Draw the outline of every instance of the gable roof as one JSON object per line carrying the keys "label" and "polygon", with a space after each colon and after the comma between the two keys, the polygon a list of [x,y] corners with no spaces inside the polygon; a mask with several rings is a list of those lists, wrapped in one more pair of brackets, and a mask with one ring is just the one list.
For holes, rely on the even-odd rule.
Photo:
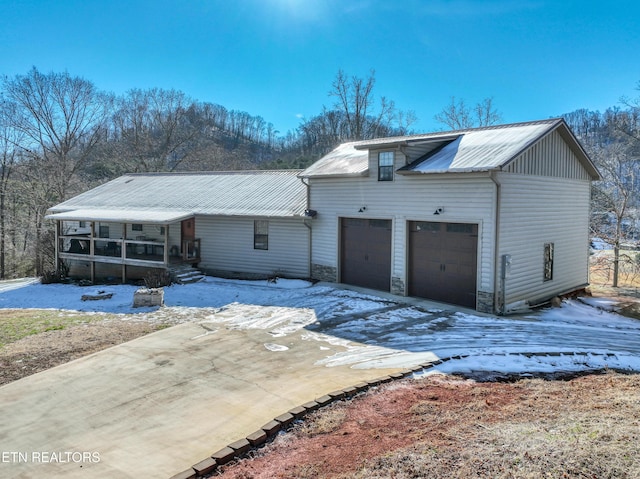
{"label": "gable roof", "polygon": [[195,173],[156,173],[130,174],[122,176],[50,208],[47,218],[67,220],[122,221],[165,224],[196,215],[279,217],[302,216],[306,207],[307,187],[298,177],[302,170],[281,170],[277,171],[250,171]]}
{"label": "gable roof", "polygon": [[547,120],[494,126],[454,131],[441,132],[401,137],[384,138],[343,144],[306,169],[300,176],[305,177],[362,176],[368,175],[368,150],[373,149],[410,149],[420,152],[420,156],[404,167],[400,168],[397,173],[406,174],[468,172],[477,172],[499,170],[506,166],[530,146],[553,131],[557,130],[589,173],[593,179],[598,179],[599,175],[594,165],[563,119],[558,118]]}

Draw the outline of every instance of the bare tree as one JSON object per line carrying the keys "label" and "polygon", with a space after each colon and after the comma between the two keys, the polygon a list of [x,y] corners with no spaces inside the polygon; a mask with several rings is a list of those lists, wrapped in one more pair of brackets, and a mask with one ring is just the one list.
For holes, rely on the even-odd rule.
{"label": "bare tree", "polygon": [[194,117],[190,113],[191,101],[180,91],[154,88],[149,90],[133,89],[117,100],[117,108],[112,120],[115,130],[115,137],[111,143],[110,159],[118,164],[120,172],[173,171],[190,155],[190,143],[200,131],[189,121]]}
{"label": "bare tree", "polygon": [[380,98],[379,105],[376,111],[375,98],[373,92],[375,84],[375,71],[371,70],[369,76],[365,79],[354,76],[348,78],[343,70],[339,70],[333,82],[329,95],[337,98],[333,108],[344,116],[344,122],[348,131],[348,137],[341,140],[360,140],[386,136],[393,131],[398,119],[402,118],[402,131],[407,131],[416,118],[413,112],[407,113],[400,116],[394,102],[389,100],[384,96]]}
{"label": "bare tree", "polygon": [[11,126],[12,118],[16,115],[15,106],[5,101],[0,101],[0,279],[6,279],[7,223],[7,198],[9,190],[10,180],[13,173],[14,167],[18,161],[20,146],[23,140],[21,132]]}
{"label": "bare tree", "polygon": [[502,116],[495,108],[493,104],[493,98],[486,98],[472,108],[467,105],[463,99],[456,101],[456,97],[451,97],[451,102],[438,113],[434,117],[435,120],[445,125],[453,130],[460,130],[493,125],[502,121]]}
{"label": "bare tree", "polygon": [[373,101],[373,97],[372,93],[375,82],[374,72],[372,71],[368,79],[364,80],[355,76],[349,79],[342,70],[339,70],[332,84],[332,89],[328,94],[337,98],[335,106],[338,110],[343,112],[346,118],[346,122],[349,128],[352,139],[357,140],[363,139],[367,115]]}
{"label": "bare tree", "polygon": [[613,142],[595,149],[592,153],[602,176],[602,180],[595,184],[592,192],[593,218],[591,227],[594,234],[613,245],[613,273],[612,286],[617,288],[619,281],[621,259],[633,262],[631,258],[621,258],[621,246],[627,236],[624,226],[629,214],[632,201],[638,193],[637,188],[638,184],[637,180],[638,168],[637,159],[629,155],[629,145],[621,142]]}
{"label": "bare tree", "polygon": [[47,181],[53,186],[53,197],[49,199],[50,203],[65,199],[77,172],[86,162],[101,136],[108,109],[108,102],[103,94],[98,92],[92,83],[79,77],[72,77],[67,73],[55,73],[43,74],[34,67],[29,73],[11,78],[5,78],[3,84],[5,95],[14,110],[10,126],[23,134],[23,139],[18,147],[33,160],[32,165],[47,172]]}

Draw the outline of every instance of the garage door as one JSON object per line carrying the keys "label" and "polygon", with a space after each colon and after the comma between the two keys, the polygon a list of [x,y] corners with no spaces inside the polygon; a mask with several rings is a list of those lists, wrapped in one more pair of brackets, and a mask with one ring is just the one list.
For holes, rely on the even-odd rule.
{"label": "garage door", "polygon": [[477,253],[478,226],[474,224],[456,223],[418,222],[414,221],[409,223],[409,295],[475,308],[476,303]]}
{"label": "garage door", "polygon": [[391,263],[391,236],[392,224],[391,220],[341,218],[341,282],[354,285],[385,291],[389,291],[390,287]]}

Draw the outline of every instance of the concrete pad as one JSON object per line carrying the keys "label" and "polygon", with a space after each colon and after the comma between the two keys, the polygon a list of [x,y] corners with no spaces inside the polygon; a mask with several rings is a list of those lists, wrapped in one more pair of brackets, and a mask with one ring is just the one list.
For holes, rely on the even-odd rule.
{"label": "concrete pad", "polygon": [[[195,323],[187,323],[161,331],[0,387],[0,478],[51,477],[85,477],[98,478],[169,477],[187,469],[221,449],[259,430],[261,426],[288,411],[337,390],[397,372],[393,369],[352,369],[347,366],[331,367],[315,365],[316,361],[341,351],[344,347],[302,338],[303,330],[277,339],[260,329],[232,330],[222,326],[214,333]],[[265,344],[283,345],[282,350],[266,349]]]}

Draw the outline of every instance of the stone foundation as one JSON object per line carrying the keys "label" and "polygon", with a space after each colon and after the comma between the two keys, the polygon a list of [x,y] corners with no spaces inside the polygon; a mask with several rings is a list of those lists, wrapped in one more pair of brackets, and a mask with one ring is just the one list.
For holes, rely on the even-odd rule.
{"label": "stone foundation", "polygon": [[141,288],[136,290],[134,294],[133,307],[147,307],[164,306],[164,292],[163,288]]}
{"label": "stone foundation", "polygon": [[335,267],[317,264],[311,264],[311,274],[313,279],[321,281],[332,282],[337,282],[337,268]]}
{"label": "stone foundation", "polygon": [[404,296],[406,294],[405,289],[405,284],[403,280],[399,278],[395,277],[392,277],[391,282],[391,291],[390,291],[392,294]]}
{"label": "stone foundation", "polygon": [[477,296],[477,305],[476,310],[480,312],[494,314],[494,293],[488,292],[478,291]]}

